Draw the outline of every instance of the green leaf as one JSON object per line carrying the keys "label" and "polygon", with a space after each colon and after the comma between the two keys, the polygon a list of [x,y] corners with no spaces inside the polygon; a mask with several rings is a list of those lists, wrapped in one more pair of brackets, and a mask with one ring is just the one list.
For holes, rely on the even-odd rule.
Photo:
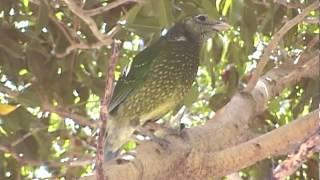
{"label": "green leaf", "polygon": [[156,17],[158,17],[158,20],[161,27],[167,27],[171,24],[173,19],[172,12],[172,5],[171,7],[169,3],[172,1],[166,0],[153,0],[151,1],[153,9],[155,13]]}
{"label": "green leaf", "polygon": [[16,98],[17,101],[21,104],[27,107],[32,107],[34,108],[40,106],[40,102],[41,102],[39,98],[39,94],[37,94],[37,88],[33,85],[30,86],[22,91]]}
{"label": "green leaf", "polygon": [[220,16],[217,10],[217,9],[212,2],[213,1],[207,0],[201,0],[201,4],[205,11],[205,13],[207,13],[210,17],[217,18]]}
{"label": "green leaf", "polygon": [[135,149],[137,145],[135,141],[129,140],[125,145],[124,143],[123,148],[125,151],[129,151]]}
{"label": "green leaf", "polygon": [[232,3],[232,0],[226,0],[222,11],[222,15],[225,16],[230,8]]}
{"label": "green leaf", "polygon": [[14,132],[20,130],[28,130],[30,127],[31,123],[33,123],[34,122],[36,118],[29,112],[24,108],[21,106],[17,108],[16,107],[15,111],[5,116],[1,116],[2,122],[1,126],[8,132]]}
{"label": "green leaf", "polygon": [[127,14],[126,24],[129,25],[134,24],[132,23],[136,20],[137,14],[141,11],[142,7],[141,5],[138,5],[136,6],[131,9],[130,10]]}
{"label": "green leaf", "polygon": [[29,4],[29,0],[22,0],[22,5],[23,3],[24,7],[28,8]]}
{"label": "green leaf", "polygon": [[1,104],[0,105],[0,115],[7,115],[14,111],[17,107],[18,108],[19,107],[15,105]]}

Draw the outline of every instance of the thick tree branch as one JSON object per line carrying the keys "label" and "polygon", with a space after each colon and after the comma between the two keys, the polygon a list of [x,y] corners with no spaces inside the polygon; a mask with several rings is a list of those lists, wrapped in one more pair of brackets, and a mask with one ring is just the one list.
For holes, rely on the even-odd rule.
{"label": "thick tree branch", "polygon": [[273,35],[267,47],[265,48],[262,56],[257,67],[253,73],[253,75],[248,84],[245,90],[245,92],[250,92],[255,86],[261,74],[269,59],[270,53],[271,55],[272,50],[274,50],[279,42],[282,38],[289,30],[300,22],[312,11],[318,8],[320,4],[319,1],[316,1],[304,9],[301,13],[292,19],[290,20],[283,26],[281,28],[278,32]]}
{"label": "thick tree branch", "polygon": [[[298,64],[293,64],[293,61],[289,60],[278,68],[273,69],[267,73],[267,74],[260,78],[254,90],[249,95],[239,94],[233,97],[230,102],[213,117],[213,119],[206,123],[207,125],[194,128],[188,130],[187,133],[192,142],[192,146],[198,149],[210,151],[219,150],[226,147],[228,145],[234,145],[245,140],[246,139],[236,139],[248,131],[248,125],[251,123],[252,117],[264,111],[269,100],[281,92],[284,88],[297,82],[304,77],[319,77],[319,53],[311,53],[300,56]],[[213,142],[202,141],[208,137],[214,137]]]}
{"label": "thick tree branch", "polygon": [[[185,149],[181,147],[181,145],[171,144],[176,147],[180,147],[179,149],[173,149],[169,152],[157,153],[157,147],[150,148],[153,144],[149,144],[147,151],[144,151],[153,154],[143,154],[143,156],[147,156],[152,155],[152,159],[143,159],[149,161],[140,161],[136,160],[130,163],[118,165],[110,164],[105,168],[109,179],[148,179],[205,179],[211,176],[216,177],[223,176],[251,165],[258,161],[266,158],[286,149],[290,146],[299,144],[316,131],[319,130],[319,110],[317,110],[304,117],[298,119],[287,125],[256,138],[249,141],[221,151],[213,152],[201,152],[194,150],[189,151],[186,153]],[[171,159],[172,155],[179,156],[180,161],[172,162]],[[87,177],[86,179],[92,179],[95,177]],[[143,158],[141,155],[137,158]]]}
{"label": "thick tree branch", "polygon": [[[259,80],[255,88],[252,92],[254,99],[260,104],[257,104],[257,112],[261,112],[265,110],[269,99],[277,95],[286,87],[290,84],[294,84],[302,78],[314,78],[319,76],[319,53],[320,52],[316,51],[308,54],[303,54],[292,61],[288,61],[282,65],[278,68],[276,68],[269,72],[261,78]],[[298,61],[297,64],[292,63],[295,61]]]}
{"label": "thick tree branch", "polygon": [[[298,64],[288,63],[283,65],[278,68],[273,69],[260,79],[256,86],[250,94],[242,93],[236,95],[231,100],[224,108],[219,111],[213,119],[203,126],[183,130],[181,137],[173,136],[167,136],[166,140],[170,142],[165,151],[158,144],[150,142],[142,143],[137,149],[137,155],[134,161],[123,164],[117,165],[110,161],[105,167],[105,172],[110,179],[157,179],[157,177],[169,177],[169,174],[176,172],[176,168],[182,166],[181,163],[185,163],[185,158],[189,158],[193,154],[198,154],[195,152],[207,153],[214,158],[220,158],[228,154],[225,152],[241,154],[248,154],[237,162],[234,166],[226,169],[225,174],[220,173],[219,175],[226,175],[232,171],[245,166],[238,167],[239,164],[251,164],[261,159],[250,157],[257,154],[247,153],[252,149],[256,148],[254,143],[265,142],[266,144],[260,145],[265,151],[258,150],[265,155],[258,156],[261,158],[267,154],[269,155],[278,154],[278,151],[288,148],[292,143],[296,145],[301,142],[301,138],[307,138],[300,134],[305,133],[306,135],[318,127],[311,123],[319,121],[314,118],[314,112],[305,118],[310,118],[310,121],[300,128],[301,133],[289,133],[296,138],[295,134],[301,135],[296,141],[291,139],[289,144],[284,143],[277,149],[270,149],[270,141],[265,140],[266,138],[274,135],[273,132],[247,142],[247,139],[238,138],[248,131],[248,125],[256,114],[264,110],[269,99],[275,96],[285,88],[305,77],[315,77],[319,76],[319,66],[318,53],[306,54],[300,57]],[[200,170],[198,168],[196,174],[203,172],[207,173],[216,172],[214,169],[209,170],[205,169]],[[192,164],[196,167],[205,167],[201,164]],[[280,131],[276,130],[275,134],[283,133],[284,129]],[[183,177],[188,178],[187,174],[181,171]],[[297,127],[290,124],[290,126],[283,127],[288,131],[288,127]],[[284,133],[278,137],[287,137]],[[227,161],[220,160],[220,165]],[[266,147],[271,152],[266,152]],[[279,142],[275,141],[275,147]],[[244,151],[246,153],[238,153]]]}
{"label": "thick tree branch", "polygon": [[200,153],[193,151],[186,157],[184,161],[180,163],[179,169],[175,169],[174,173],[178,175],[170,174],[166,179],[179,179],[183,177],[188,177],[188,179],[204,179],[207,177],[217,177],[225,175],[252,165],[258,161],[262,160],[282,151],[286,150],[290,146],[299,144],[315,132],[320,131],[319,120],[319,110],[317,110],[312,112],[304,117],[295,120],[291,123],[244,143],[218,152]]}

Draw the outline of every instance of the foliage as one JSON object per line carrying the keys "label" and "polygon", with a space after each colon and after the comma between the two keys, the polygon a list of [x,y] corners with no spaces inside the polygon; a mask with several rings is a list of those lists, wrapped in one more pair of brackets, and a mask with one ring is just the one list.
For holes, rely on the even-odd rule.
{"label": "foliage", "polygon": [[[44,177],[64,177],[69,178],[82,176],[92,171],[92,165],[83,160],[92,159],[95,153],[95,126],[98,116],[100,98],[103,94],[106,65],[111,52],[110,46],[105,46],[98,49],[78,49],[63,57],[59,57],[71,43],[93,43],[97,40],[86,24],[70,11],[63,1],[31,0],[0,0],[0,7],[0,143],[0,179],[8,179]],[[171,0],[147,0],[141,4],[128,3],[93,17],[102,32],[108,32],[121,19],[122,27],[115,37],[123,42],[123,50],[115,71],[116,79],[136,54],[160,36],[162,31],[183,17],[199,13],[205,13],[216,19],[223,17],[233,28],[229,31],[212,38],[204,46],[197,81],[184,102],[187,109],[182,118],[187,127],[203,124],[237,92],[245,86],[252,70],[258,62],[264,47],[273,35],[285,22],[299,14],[301,8],[312,2],[311,0],[293,0],[289,3],[297,7],[287,6],[276,1],[232,0]],[[319,103],[319,80],[305,79],[294,86],[289,87],[276,98],[271,101],[267,110],[253,127],[258,132],[266,132],[288,123],[297,117],[317,108]],[[319,34],[318,22],[313,22],[319,15],[319,11],[312,11],[306,20],[293,28],[288,32],[270,58],[266,71],[298,55],[306,49],[311,51],[309,42]],[[262,172],[277,164],[280,157],[275,157],[248,168],[242,172],[242,177],[254,177],[258,179],[266,175]],[[315,156],[291,178],[312,179],[319,179],[319,165]],[[110,2],[93,0],[85,2],[82,7],[88,10]],[[82,162],[81,166],[68,167],[65,162],[77,159]],[[76,121],[77,117],[83,118],[87,124]]]}

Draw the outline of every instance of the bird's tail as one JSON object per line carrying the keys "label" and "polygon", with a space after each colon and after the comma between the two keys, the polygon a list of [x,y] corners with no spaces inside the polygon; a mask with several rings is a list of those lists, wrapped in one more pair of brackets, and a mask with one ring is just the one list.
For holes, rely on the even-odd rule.
{"label": "bird's tail", "polygon": [[108,151],[106,147],[105,149],[107,150],[105,150],[104,159],[105,161],[109,161],[116,158],[119,154],[119,150],[113,151]]}
{"label": "bird's tail", "polygon": [[106,136],[106,140],[104,150],[104,159],[105,161],[109,161],[115,158],[119,155],[119,149],[114,147],[114,143],[112,143],[112,139],[114,139],[109,133],[111,132],[107,131]]}
{"label": "bird's tail", "polygon": [[118,156],[119,155],[121,150],[121,146],[127,142],[134,131],[134,128],[129,126],[123,126],[125,127],[120,127],[108,128],[108,132],[106,137],[105,150],[105,159],[106,161],[111,160]]}

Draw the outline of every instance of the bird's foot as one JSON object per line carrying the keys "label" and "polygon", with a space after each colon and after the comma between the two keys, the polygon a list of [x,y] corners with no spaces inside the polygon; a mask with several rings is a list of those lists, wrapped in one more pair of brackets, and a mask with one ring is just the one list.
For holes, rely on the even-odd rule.
{"label": "bird's foot", "polygon": [[156,143],[160,145],[160,146],[163,150],[167,150],[169,146],[170,143],[171,142],[166,139],[158,137],[154,135],[151,140]]}
{"label": "bird's foot", "polygon": [[[139,134],[150,139],[150,141],[157,143],[161,148],[163,150],[167,151],[170,144],[170,143],[171,142],[164,138],[167,136],[176,136],[180,137],[180,130],[177,130],[172,128],[166,127],[161,124],[159,124],[155,122],[148,122],[142,127],[138,129]],[[139,140],[137,141],[143,141],[141,140],[137,139]],[[143,139],[148,139],[146,138],[145,138]]]}
{"label": "bird's foot", "polygon": [[148,122],[142,127],[137,130],[141,133],[140,134],[151,137],[151,138],[155,137],[159,137],[162,138],[166,136],[172,135],[175,136],[179,136],[181,135],[181,131],[179,130],[164,126],[155,122],[149,121],[151,122]]}
{"label": "bird's foot", "polygon": [[157,131],[165,127],[161,124],[157,123],[153,121],[150,121],[143,125],[143,127],[141,128],[143,131],[147,131],[152,132],[152,133]]}
{"label": "bird's foot", "polygon": [[115,159],[119,156],[120,153],[118,149],[118,151],[109,151],[106,149],[104,156],[104,160],[107,161],[109,161]]}

